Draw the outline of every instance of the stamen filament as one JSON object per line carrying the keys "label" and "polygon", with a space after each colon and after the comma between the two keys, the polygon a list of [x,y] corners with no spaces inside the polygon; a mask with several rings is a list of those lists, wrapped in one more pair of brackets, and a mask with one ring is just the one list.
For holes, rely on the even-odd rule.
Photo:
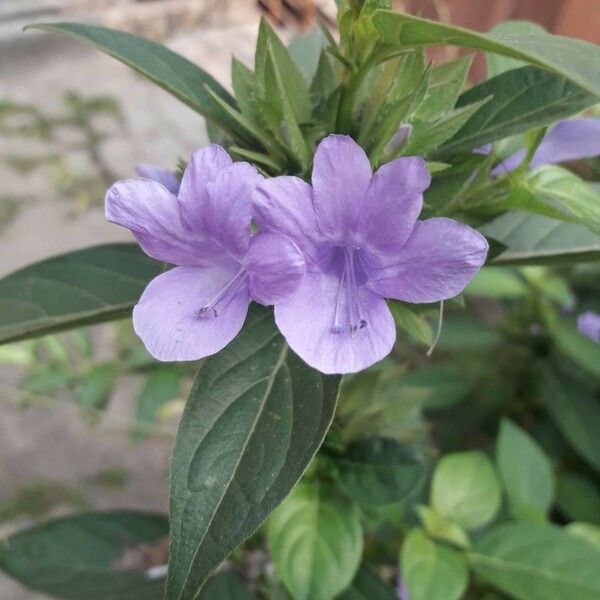
{"label": "stamen filament", "polygon": [[346,275],[346,267],[344,267],[340,280],[337,296],[334,317],[334,324],[332,330],[333,333],[341,333],[343,329],[339,322],[340,314],[340,308]]}
{"label": "stamen filament", "polygon": [[217,309],[217,305],[228,295],[227,301],[222,308],[226,308],[229,303],[241,285],[246,271],[243,267],[224,285],[208,302],[197,311],[198,317],[205,317],[208,312],[212,310],[215,318],[219,316],[219,312]]}
{"label": "stamen filament", "polygon": [[361,329],[367,326],[367,322],[364,316],[357,283],[356,280],[356,276],[354,264],[354,251],[349,251],[349,261],[351,277],[351,280],[354,292],[356,303],[357,312],[359,321],[359,326]]}
{"label": "stamen filament", "polygon": [[334,323],[332,329],[332,333],[340,333],[345,329],[341,322],[342,314],[342,300],[346,300],[347,322],[348,329],[351,335],[355,335],[358,330],[367,326],[367,321],[364,316],[362,305],[360,300],[359,289],[356,277],[354,258],[354,249],[344,249],[344,262],[342,267],[337,295],[334,317]]}

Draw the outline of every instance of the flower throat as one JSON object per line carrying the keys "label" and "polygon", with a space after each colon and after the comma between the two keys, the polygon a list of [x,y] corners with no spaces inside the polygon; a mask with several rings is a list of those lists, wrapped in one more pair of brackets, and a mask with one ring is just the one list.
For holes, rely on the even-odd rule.
{"label": "flower throat", "polygon": [[204,319],[212,314],[216,319],[222,310],[224,310],[241,288],[247,273],[243,266],[204,306],[197,310],[197,316]]}
{"label": "flower throat", "polygon": [[[336,334],[341,334],[347,328],[351,335],[355,335],[358,330],[367,327],[367,321],[365,318],[360,299],[357,281],[356,264],[356,255],[359,250],[358,248],[349,247],[337,249],[341,252],[341,276],[337,295],[332,332]],[[344,303],[346,310],[346,322],[344,322]]]}

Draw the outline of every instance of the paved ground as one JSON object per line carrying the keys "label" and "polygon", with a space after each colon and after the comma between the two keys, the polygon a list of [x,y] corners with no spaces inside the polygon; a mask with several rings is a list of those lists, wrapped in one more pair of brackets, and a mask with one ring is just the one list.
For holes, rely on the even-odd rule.
{"label": "paved ground", "polygon": [[[0,397],[0,503],[38,482],[49,482],[73,492],[94,507],[126,507],[165,511],[167,498],[167,474],[171,439],[155,437],[135,444],[122,431],[132,412],[132,399],[142,382],[131,377],[121,382],[103,419],[94,429],[81,419],[80,413],[66,401],[25,408],[16,406],[6,389],[19,387],[21,372],[0,362],[0,382],[4,387]],[[101,151],[102,163],[117,176],[130,176],[136,162],[150,162],[169,166],[207,141],[202,120],[192,111],[113,60],[73,42],[34,33],[22,34],[31,37],[26,42],[1,22],[5,5],[0,1],[0,101],[9,99],[20,104],[33,104],[50,114],[63,112],[63,93],[74,90],[87,95],[108,94],[119,100],[126,126],[116,126],[109,118],[103,127],[109,136]],[[32,157],[45,155],[51,142],[0,136],[0,199],[16,199],[15,218],[6,217],[0,236],[0,275],[52,254],[100,242],[128,239],[127,233],[105,223],[100,205],[82,208],[75,199],[65,197],[48,167],[20,173],[1,160],[9,154]],[[251,59],[258,21],[247,5],[242,15],[239,11],[228,21],[222,13],[205,15],[208,27],[184,28],[169,37],[168,44],[199,64],[226,83],[231,53],[246,61]],[[74,149],[71,134],[63,132],[52,145],[72,169],[80,173],[95,169],[86,150]],[[5,600],[33,600],[39,598],[0,575],[0,599]],[[99,472],[116,469],[130,474],[124,484],[116,487],[92,481]],[[108,326],[95,327],[94,337],[101,353],[110,354],[115,332]],[[23,517],[0,526],[0,535],[27,524],[30,519]],[[71,501],[58,502],[51,515],[72,510]]]}

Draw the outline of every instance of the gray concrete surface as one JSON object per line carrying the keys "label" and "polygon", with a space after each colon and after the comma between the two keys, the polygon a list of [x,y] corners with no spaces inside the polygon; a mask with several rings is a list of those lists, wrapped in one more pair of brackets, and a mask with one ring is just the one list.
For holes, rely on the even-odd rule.
{"label": "gray concrete surface", "polygon": [[[33,482],[41,481],[68,486],[82,496],[89,505],[98,508],[123,507],[166,511],[168,462],[172,443],[168,436],[154,436],[141,443],[134,443],[124,431],[132,413],[132,401],[142,382],[134,376],[121,381],[101,422],[92,428],[67,400],[18,407],[8,389],[19,390],[20,370],[0,363],[0,478],[0,503]],[[115,61],[78,43],[38,33],[21,34],[18,30],[28,15],[6,22],[9,6],[0,0],[0,98],[37,105],[48,111],[60,111],[62,94],[69,89],[90,95],[109,94],[119,100],[125,117],[126,128],[109,127],[109,137],[102,150],[102,157],[117,176],[131,176],[136,162],[148,162],[168,166],[205,144],[207,139],[202,119],[171,96],[145,81]],[[0,160],[0,196],[18,198],[22,205],[18,215],[0,233],[0,276],[31,262],[60,252],[102,242],[129,239],[128,233],[105,222],[101,205],[82,210],[58,193],[45,169],[26,174],[18,173]],[[244,0],[236,14],[221,11],[206,13],[206,24],[191,22],[168,35],[167,44],[204,67],[224,83],[228,81],[231,54],[250,62],[258,23],[252,2]],[[0,133],[0,158],[11,152],[35,156],[48,150],[43,142],[2,137]],[[41,598],[0,574],[0,600],[33,600]],[[124,469],[130,475],[123,487],[113,488],[90,482],[99,471],[117,468]],[[71,149],[68,138],[57,146],[66,161],[80,169],[90,168],[85,152]],[[111,326],[94,327],[94,339],[100,340],[100,353],[111,354]],[[28,517],[0,525],[0,537],[31,522]],[[57,504],[48,516],[68,512],[73,506]],[[63,8],[69,3],[57,0],[45,4]],[[143,10],[155,11],[161,2],[151,2]],[[117,10],[109,16],[116,25]],[[139,11],[137,25],[144,23]],[[112,2],[110,8],[115,10],[119,2]],[[29,2],[30,8],[43,2]],[[124,24],[128,15],[120,13]]]}

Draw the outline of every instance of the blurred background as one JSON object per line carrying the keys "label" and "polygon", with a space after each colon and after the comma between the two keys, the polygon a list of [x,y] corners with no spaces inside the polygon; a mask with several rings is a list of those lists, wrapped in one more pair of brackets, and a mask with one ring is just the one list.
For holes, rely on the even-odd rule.
{"label": "blurred background", "polygon": [[[178,160],[208,142],[203,122],[195,113],[117,62],[78,43],[35,31],[21,31],[29,23],[63,20],[87,22],[121,29],[162,41],[227,84],[231,54],[251,64],[260,12],[267,14],[286,39],[313,26],[317,18],[333,26],[334,0],[4,0],[0,0],[0,276],[50,255],[92,244],[129,239],[128,233],[105,222],[102,207],[104,191],[114,180],[132,175],[136,164],[144,162],[174,168]],[[0,536],[37,519],[83,508],[129,507],[165,511],[167,499],[167,471],[172,439],[190,380],[191,368],[178,366],[153,369],[149,383],[144,384],[152,363],[126,323],[100,326],[0,348]],[[527,19],[536,21],[551,31],[600,43],[600,0],[407,0],[395,2],[397,9],[484,31],[503,19]],[[0,599],[19,600],[38,598],[0,575]],[[453,57],[456,50],[441,50],[431,55],[436,62]],[[483,76],[482,63],[476,61],[471,76],[475,80]]]}

